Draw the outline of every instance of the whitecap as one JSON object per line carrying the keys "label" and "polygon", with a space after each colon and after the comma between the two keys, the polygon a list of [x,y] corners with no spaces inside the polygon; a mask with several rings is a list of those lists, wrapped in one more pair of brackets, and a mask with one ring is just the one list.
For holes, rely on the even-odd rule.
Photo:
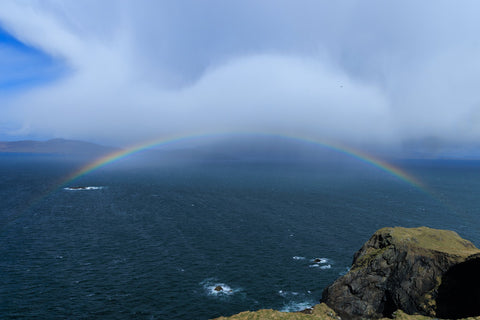
{"label": "whitecap", "polygon": [[306,258],[302,256],[293,256],[292,259],[297,260],[305,260]]}
{"label": "whitecap", "polygon": [[326,269],[330,269],[331,267],[331,260],[327,258],[314,258],[309,261],[313,263],[312,264],[308,266],[312,268]]}
{"label": "whitecap", "polygon": [[329,259],[327,258],[315,258],[310,261],[318,264],[325,264],[329,262]]}
{"label": "whitecap", "polygon": [[102,186],[76,186],[74,187],[65,187],[64,190],[71,191],[76,191],[93,190],[99,190],[105,188]]}
{"label": "whitecap", "polygon": [[206,288],[209,295],[230,295],[234,293],[232,288],[229,286],[223,283],[216,283],[214,284],[206,287]]}
{"label": "whitecap", "polygon": [[302,311],[309,308],[313,308],[311,307],[316,304],[316,303],[309,301],[305,301],[299,302],[291,301],[284,305],[280,310],[282,312],[295,312]]}
{"label": "whitecap", "polygon": [[323,270],[327,269],[330,269],[331,267],[331,265],[330,264],[326,265],[314,264],[313,264],[308,267],[314,268],[318,268]]}
{"label": "whitecap", "polygon": [[201,283],[207,295],[217,297],[223,297],[230,296],[242,290],[239,288],[233,288],[230,286],[222,282],[215,281],[215,279],[207,279]]}
{"label": "whitecap", "polygon": [[299,294],[298,292],[290,291],[279,290],[278,293],[281,296],[285,298],[294,296],[298,296]]}

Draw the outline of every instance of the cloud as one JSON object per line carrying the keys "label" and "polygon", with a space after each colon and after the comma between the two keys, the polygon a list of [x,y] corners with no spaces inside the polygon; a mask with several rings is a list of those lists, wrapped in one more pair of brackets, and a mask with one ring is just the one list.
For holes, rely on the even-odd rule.
{"label": "cloud", "polygon": [[[393,134],[393,123],[388,110],[386,100],[376,88],[357,83],[341,72],[314,60],[270,55],[256,55],[233,60],[206,72],[200,79],[193,84],[178,90],[162,90],[150,84],[137,84],[121,66],[116,69],[115,61],[109,61],[112,65],[102,68],[108,75],[99,75],[93,71],[76,74],[65,82],[25,94],[17,102],[17,113],[20,119],[25,119],[31,128],[55,135],[93,139],[98,138],[108,141],[136,141],[162,135],[203,132],[232,131],[271,131],[289,133],[301,133],[354,141],[368,139],[378,142],[389,140]],[[111,79],[113,71],[116,75]]]}
{"label": "cloud", "polygon": [[164,135],[219,131],[270,131],[313,135],[357,144],[366,143],[399,145],[401,141],[431,137],[451,143],[473,143],[480,138],[480,100],[475,85],[480,79],[480,45],[477,37],[480,25],[473,13],[480,5],[468,1],[453,7],[450,2],[404,2],[387,5],[380,1],[346,1],[341,4],[313,1],[302,6],[290,1],[194,2],[172,2],[86,1],[41,1],[35,2],[2,2],[0,21],[5,29],[22,41],[43,51],[66,64],[70,72],[57,81],[22,92],[6,103],[0,114],[28,134],[92,140],[105,143],[126,144]]}

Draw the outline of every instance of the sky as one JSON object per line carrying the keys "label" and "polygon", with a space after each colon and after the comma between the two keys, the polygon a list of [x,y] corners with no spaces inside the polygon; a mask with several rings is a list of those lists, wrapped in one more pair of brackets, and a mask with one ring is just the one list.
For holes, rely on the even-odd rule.
{"label": "sky", "polygon": [[288,135],[300,135],[341,142],[351,145],[372,145],[381,148],[418,148],[431,152],[445,149],[469,152],[480,146],[480,18],[480,1],[401,1],[361,0],[355,1],[209,0],[151,1],[3,0],[0,4],[0,140],[67,138],[91,141],[108,145],[123,146],[166,136],[222,132],[272,132]]}

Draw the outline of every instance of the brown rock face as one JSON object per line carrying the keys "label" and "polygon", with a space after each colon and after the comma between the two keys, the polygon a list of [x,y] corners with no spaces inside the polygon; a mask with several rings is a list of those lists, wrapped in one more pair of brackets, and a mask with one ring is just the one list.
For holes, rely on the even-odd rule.
{"label": "brown rock face", "polygon": [[344,318],[351,319],[366,317],[371,318],[390,317],[395,310],[400,309],[409,314],[420,314],[430,316],[456,318],[480,315],[480,251],[470,242],[463,239],[454,232],[421,227],[409,229],[405,228],[385,228],[378,231],[369,239],[355,255],[351,270],[324,290],[322,300]]}

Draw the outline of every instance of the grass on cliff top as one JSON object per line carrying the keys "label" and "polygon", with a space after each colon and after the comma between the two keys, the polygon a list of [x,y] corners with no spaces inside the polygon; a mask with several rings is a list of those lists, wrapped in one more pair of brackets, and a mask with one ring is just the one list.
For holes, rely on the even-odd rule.
{"label": "grass on cliff top", "polygon": [[[229,317],[220,317],[213,320],[271,320],[322,320],[339,320],[340,318],[336,316],[335,312],[325,304],[321,303],[313,307],[312,314],[306,314],[298,312],[282,312],[270,309],[266,310],[252,311],[243,312]],[[400,310],[393,313],[393,319],[394,320],[438,320],[438,319],[420,315],[409,315]],[[463,320],[480,320],[480,317],[470,317]],[[388,318],[377,319],[380,320],[392,320],[392,319]]]}
{"label": "grass on cliff top", "polygon": [[468,256],[476,253],[480,253],[480,250],[474,246],[471,242],[462,238],[455,231],[432,229],[427,227],[411,228],[396,227],[394,228],[384,228],[376,232],[381,233],[390,234],[394,243],[406,243],[414,246],[460,256]]}
{"label": "grass on cliff top", "polygon": [[298,312],[282,312],[270,309],[267,309],[255,311],[248,311],[237,314],[230,317],[220,317],[213,320],[261,320],[265,319],[282,320],[338,320],[338,319],[334,311],[325,304],[321,303],[314,306],[311,311],[311,314],[309,314]]}

